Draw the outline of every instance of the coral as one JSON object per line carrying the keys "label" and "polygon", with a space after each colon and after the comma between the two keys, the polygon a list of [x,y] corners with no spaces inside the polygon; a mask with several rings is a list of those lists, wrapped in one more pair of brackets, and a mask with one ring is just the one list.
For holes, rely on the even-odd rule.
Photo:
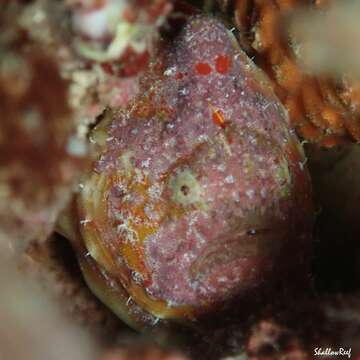
{"label": "coral", "polygon": [[305,351],[300,341],[292,331],[280,325],[273,321],[268,320],[264,320],[254,326],[249,337],[246,347],[246,350],[251,360],[269,359],[295,359],[301,360],[312,359]]}
{"label": "coral", "polygon": [[[68,81],[69,85],[68,101],[73,111],[80,136],[86,134],[89,125],[95,122],[97,117],[109,106],[114,109],[126,106],[138,90],[138,75],[146,66],[154,44],[158,40],[160,26],[166,22],[166,16],[172,8],[168,1],[150,2],[104,1],[67,1],[35,0],[24,4],[17,0],[4,6],[7,15],[3,27],[5,31],[15,24],[18,31],[24,34],[56,59],[62,77]],[[106,53],[107,45],[112,49],[111,56],[105,58],[90,55],[94,53]],[[92,32],[103,31],[107,32],[99,37],[91,37]]]}
{"label": "coral", "polygon": [[[358,138],[357,52],[351,52],[358,27],[356,16],[350,16],[350,1],[329,7],[334,1],[258,0],[220,1],[242,31],[229,30],[213,17],[196,16],[183,25],[184,18],[197,12],[190,4],[166,1],[64,0],[19,0],[0,4],[0,232],[0,358],[99,360],[154,359],[240,360],[313,359],[316,349],[326,352],[350,349],[352,358],[359,358],[359,299],[360,262],[358,212],[359,148],[356,143],[321,150],[318,144],[329,146]],[[311,250],[313,211],[308,164],[317,207],[314,254]],[[317,144],[300,144],[287,120],[286,106],[299,133]],[[74,192],[75,196],[58,221],[58,229],[71,240],[52,234],[55,220]],[[270,81],[239,48],[232,34],[238,35],[242,47],[269,76]],[[211,0],[203,5],[208,9],[213,7]],[[16,257],[7,256],[17,248]]]}
{"label": "coral", "polygon": [[158,28],[165,22],[166,16],[172,8],[171,4],[165,0],[159,0],[151,2],[131,2],[124,0],[106,0],[101,2],[95,1],[85,2],[87,1],[67,1],[67,3],[71,10],[72,27],[75,34],[74,47],[83,57],[98,62],[105,63],[120,75],[130,76],[144,67],[149,56],[149,47],[156,37]]}
{"label": "coral", "polygon": [[34,244],[26,256],[22,256],[21,268],[12,260],[4,258],[1,253],[0,278],[1,293],[0,328],[0,358],[5,359],[15,359],[43,360],[68,358],[74,360],[123,360],[132,359],[165,360],[186,360],[187,358],[178,351],[165,349],[147,339],[141,339],[118,321],[115,327],[116,320],[91,294],[80,278],[79,274],[71,264],[72,255],[68,253],[62,239],[55,239],[47,243]]}
{"label": "coral", "polygon": [[[94,119],[107,105],[114,109],[124,107],[138,91],[137,75],[146,68],[155,43],[159,40],[159,29],[166,22],[168,13],[172,10],[172,4],[168,0],[148,1],[107,0],[103,1],[71,1],[66,1],[66,7],[70,12],[70,22],[69,29],[72,35],[70,44],[75,56],[79,56],[79,63],[72,64],[67,74],[76,85],[73,90],[77,100],[76,109],[84,108],[83,101],[87,108],[93,110],[87,117]],[[89,99],[89,89],[94,97]]]}
{"label": "coral", "polygon": [[126,348],[116,349],[109,350],[103,357],[101,360],[187,360],[187,358],[179,353],[172,351],[166,351],[154,346],[144,346],[139,345],[135,346]]}
{"label": "coral", "polygon": [[87,146],[83,140],[76,136],[76,128],[72,110],[69,105],[67,96],[68,84],[61,78],[59,68],[53,56],[37,42],[27,38],[27,34],[21,31],[14,19],[14,9],[10,4],[1,15],[2,19],[0,45],[0,104],[2,111],[0,126],[0,237],[2,244],[2,250],[6,249],[11,251],[18,247],[24,248],[29,240],[44,239],[51,233],[58,214],[69,199],[75,179],[87,163]]}
{"label": "coral", "polygon": [[[309,252],[312,211],[310,182],[300,144],[288,124],[286,114],[264,77],[236,45],[234,40],[221,23],[212,18],[194,17],[168,49],[160,52],[142,81],[143,90],[128,110],[120,113],[111,121],[97,126],[91,135],[101,150],[93,171],[81,184],[82,190],[63,231],[72,239],[79,254],[82,269],[92,290],[122,318],[135,327],[151,326],[163,318],[185,321],[203,316],[238,297],[245,297],[270,283],[279,275],[286,282],[282,272],[285,268],[289,277],[299,274],[307,278],[306,258]],[[297,259],[290,259],[289,254],[297,252]]]}
{"label": "coral", "polygon": [[[344,72],[340,75],[311,74],[299,64],[298,53],[301,48],[301,44],[297,38],[284,31],[284,18],[304,7],[315,8],[319,11],[327,8],[332,2],[325,1],[297,0],[292,1],[282,0],[261,1],[242,0],[233,2],[225,1],[219,1],[223,8],[232,13],[234,21],[240,32],[241,45],[254,57],[255,61],[267,74],[272,81],[275,92],[288,110],[292,123],[302,137],[312,142],[328,147],[348,141],[358,141],[360,137],[360,124],[358,106],[358,84],[352,77],[350,73]],[[311,32],[312,37],[317,28],[315,28]],[[310,23],[305,26],[312,27]]]}
{"label": "coral", "polygon": [[359,330],[359,302],[357,296],[347,296],[340,295],[335,296],[304,300],[291,309],[287,308],[272,318],[260,320],[257,324],[254,324],[246,342],[245,348],[250,360],[293,359],[305,360],[315,358],[315,351],[330,352],[342,351],[344,358],[356,357],[360,356],[360,350],[358,342]]}
{"label": "coral", "polygon": [[52,298],[60,310],[75,323],[88,331],[99,339],[105,339],[109,340],[109,334],[126,334],[125,326],[120,323],[112,313],[99,302],[91,293],[84,282],[77,264],[76,258],[69,244],[64,239],[59,236],[53,236],[48,241],[40,244],[36,243],[31,244],[21,260],[21,269],[28,274],[32,275],[47,293],[51,294]]}
{"label": "coral", "polygon": [[[115,109],[125,106],[138,90],[137,73],[145,67],[152,43],[157,38],[159,26],[164,23],[167,14],[171,9],[171,5],[165,1],[145,3],[106,2],[98,9],[92,9],[96,2],[57,2],[46,0],[37,0],[28,2],[15,1],[2,4],[0,45],[1,49],[0,70],[0,103],[5,115],[2,119],[0,142],[0,179],[2,248],[11,250],[15,243],[12,239],[21,239],[17,244],[26,244],[28,240],[46,238],[51,232],[58,213],[67,203],[73,190],[72,184],[75,178],[87,164],[87,147],[84,141],[88,131],[89,124],[94,123],[108,105]],[[114,15],[113,6],[121,12],[107,35],[115,36],[113,44],[119,51],[118,42],[125,37],[118,27],[129,26],[134,30],[129,32],[134,35],[123,44],[121,52],[103,62],[98,59],[89,59],[78,52],[79,37],[75,36],[79,30],[85,31],[89,25],[93,31],[99,25],[81,17],[100,18]],[[142,40],[141,52],[134,54],[138,49],[135,42]],[[96,13],[104,11],[107,15]],[[82,41],[91,40],[89,36]],[[136,30],[141,27],[141,34]]]}
{"label": "coral", "polygon": [[0,272],[0,284],[1,288],[0,297],[1,306],[0,313],[0,358],[5,359],[14,359],[45,360],[66,358],[76,360],[91,360],[99,358],[98,350],[95,342],[80,326],[73,323],[71,319],[64,316],[57,303],[53,301],[52,297],[45,293],[37,281],[37,277],[27,276],[17,268],[17,264],[1,257]]}

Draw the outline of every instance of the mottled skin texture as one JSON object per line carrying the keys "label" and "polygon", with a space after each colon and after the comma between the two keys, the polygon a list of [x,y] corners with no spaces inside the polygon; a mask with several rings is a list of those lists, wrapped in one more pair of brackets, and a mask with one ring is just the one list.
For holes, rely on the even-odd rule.
{"label": "mottled skin texture", "polygon": [[[102,153],[79,198],[80,231],[87,249],[87,260],[83,258],[84,270],[89,282],[101,273],[104,283],[122,293],[117,302],[123,302],[125,292],[129,295],[126,307],[133,302],[149,313],[161,318],[195,317],[210,311],[220,304],[246,295],[283,270],[298,267],[298,271],[304,271],[304,259],[309,247],[309,236],[312,210],[309,179],[300,145],[288,126],[286,114],[281,105],[268,86],[263,76],[234,44],[231,36],[220,22],[212,18],[196,17],[189,22],[173,45],[160,55],[143,80],[143,93],[126,112],[119,114],[108,127],[100,126],[94,131],[94,138],[99,140]],[[119,313],[115,299],[100,295],[97,282],[95,291]]]}

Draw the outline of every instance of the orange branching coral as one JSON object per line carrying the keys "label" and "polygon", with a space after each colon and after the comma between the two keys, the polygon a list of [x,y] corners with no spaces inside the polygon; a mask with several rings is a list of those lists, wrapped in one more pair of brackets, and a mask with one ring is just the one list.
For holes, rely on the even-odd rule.
{"label": "orange branching coral", "polygon": [[349,80],[349,76],[317,76],[306,72],[297,62],[297,56],[298,44],[284,32],[283,19],[295,10],[305,7],[316,9],[325,9],[331,2],[320,0],[237,0],[233,3],[220,0],[223,7],[228,8],[233,6],[234,20],[240,32],[240,39],[244,48],[254,56],[254,61],[264,69],[273,82],[275,92],[287,108],[292,122],[301,136],[310,141],[328,147],[351,140],[356,141],[360,140],[359,87]]}

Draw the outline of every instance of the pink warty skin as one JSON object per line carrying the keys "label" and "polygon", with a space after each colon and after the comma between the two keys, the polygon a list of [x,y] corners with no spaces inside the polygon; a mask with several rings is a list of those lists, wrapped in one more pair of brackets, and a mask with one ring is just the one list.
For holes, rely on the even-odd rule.
{"label": "pink warty skin", "polygon": [[[306,271],[306,258],[310,244],[312,210],[310,182],[301,147],[288,123],[286,112],[271,90],[262,74],[234,44],[231,35],[217,19],[201,16],[190,20],[173,44],[155,61],[143,81],[143,93],[128,110],[115,118],[108,128],[108,138],[103,152],[95,167],[96,175],[117,176],[106,189],[106,213],[111,224],[108,248],[112,257],[125,264],[149,297],[163,301],[172,307],[187,305],[206,313],[216,305],[244,296],[284,271]],[[141,271],[124,251],[116,252],[116,248],[125,244],[134,246],[145,270]]]}

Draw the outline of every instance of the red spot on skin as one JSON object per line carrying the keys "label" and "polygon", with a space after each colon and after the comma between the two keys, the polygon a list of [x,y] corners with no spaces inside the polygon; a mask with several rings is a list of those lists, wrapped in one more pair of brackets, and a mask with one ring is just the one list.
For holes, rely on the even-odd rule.
{"label": "red spot on skin", "polygon": [[222,74],[226,74],[229,70],[231,65],[231,61],[229,57],[225,55],[218,55],[215,61],[216,65],[216,69],[218,73]]}
{"label": "red spot on skin", "polygon": [[183,73],[179,72],[177,74],[176,72],[175,78],[176,80],[180,80],[183,79],[184,75]]}
{"label": "red spot on skin", "polygon": [[229,131],[227,134],[227,140],[229,144],[233,144],[233,138],[231,133]]}
{"label": "red spot on skin", "polygon": [[198,74],[203,75],[208,75],[213,71],[208,63],[197,63],[195,66],[195,70],[196,70]]}

